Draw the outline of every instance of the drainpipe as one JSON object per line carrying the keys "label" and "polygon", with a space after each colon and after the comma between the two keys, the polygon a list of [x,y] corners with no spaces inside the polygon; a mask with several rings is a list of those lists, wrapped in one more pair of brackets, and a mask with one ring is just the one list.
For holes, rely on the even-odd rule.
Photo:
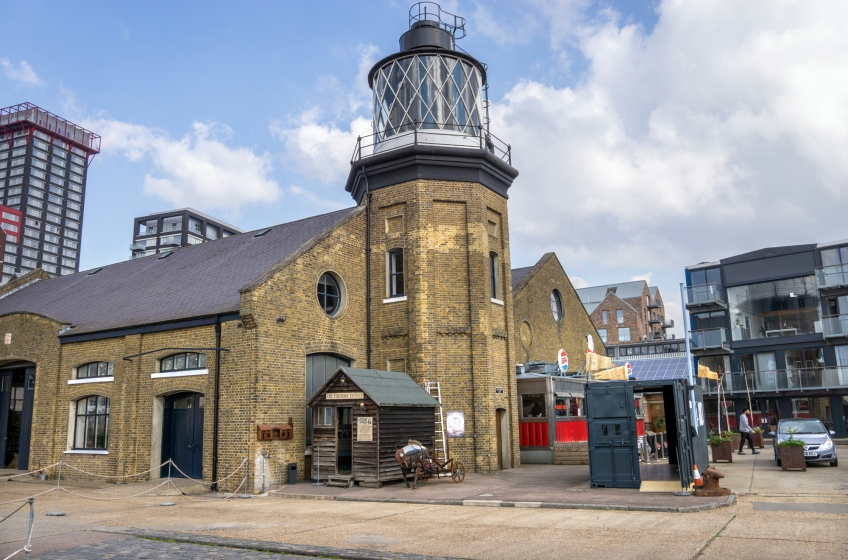
{"label": "drainpipe", "polygon": [[366,368],[370,370],[372,359],[371,313],[372,292],[371,277],[371,244],[370,240],[371,222],[371,216],[370,203],[371,197],[369,181],[368,181],[365,166],[360,170],[360,174],[365,181],[366,191],[366,285]]}
{"label": "drainpipe", "polygon": [[221,317],[217,316],[215,326],[215,365],[214,388],[213,417],[212,465],[212,491],[217,490],[217,482],[218,462],[219,428],[220,371],[221,367],[220,347],[221,349]]}

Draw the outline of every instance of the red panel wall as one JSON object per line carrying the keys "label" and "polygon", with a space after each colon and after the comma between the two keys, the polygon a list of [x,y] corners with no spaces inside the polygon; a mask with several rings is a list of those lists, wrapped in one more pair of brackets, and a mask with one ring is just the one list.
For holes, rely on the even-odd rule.
{"label": "red panel wall", "polygon": [[586,419],[579,420],[561,421],[556,422],[556,443],[581,442],[588,442],[588,429]]}
{"label": "red panel wall", "polygon": [[523,422],[519,424],[520,428],[520,447],[534,447],[549,446],[548,424],[545,420],[541,422]]}

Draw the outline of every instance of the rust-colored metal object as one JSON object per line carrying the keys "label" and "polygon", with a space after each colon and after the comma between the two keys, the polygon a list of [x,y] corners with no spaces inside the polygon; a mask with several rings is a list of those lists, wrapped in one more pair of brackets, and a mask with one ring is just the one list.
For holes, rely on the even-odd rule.
{"label": "rust-colored metal object", "polygon": [[276,423],[270,424],[257,424],[257,441],[280,440],[288,440],[293,438],[293,420],[290,416],[287,424]]}
{"label": "rust-colored metal object", "polygon": [[439,478],[442,474],[448,474],[454,482],[461,483],[465,477],[465,468],[459,460],[449,458],[444,463],[440,463],[433,457],[433,452],[416,440],[409,440],[407,445],[397,450],[395,457],[400,466],[405,483],[409,487],[408,475],[413,473],[413,490],[417,489],[417,484],[419,480],[425,481],[433,477]]}
{"label": "rust-colored metal object", "polygon": [[723,496],[731,494],[731,490],[727,488],[720,488],[719,479],[724,478],[725,475],[721,472],[709,466],[702,474],[703,485],[695,487],[695,496],[705,496],[709,497],[716,496]]}

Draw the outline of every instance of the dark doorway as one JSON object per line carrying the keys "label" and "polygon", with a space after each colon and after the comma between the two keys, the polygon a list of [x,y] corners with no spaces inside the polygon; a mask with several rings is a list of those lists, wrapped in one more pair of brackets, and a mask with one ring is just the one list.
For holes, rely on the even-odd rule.
{"label": "dark doorway", "polygon": [[497,457],[497,466],[498,470],[503,470],[506,462],[504,451],[503,439],[504,435],[505,416],[506,412],[504,409],[496,409],[496,435]]}
{"label": "dark doorway", "polygon": [[639,488],[641,483],[637,452],[636,421],[633,393],[633,388],[627,385],[609,386],[602,384],[586,384],[586,400],[590,463],[591,487]]}
{"label": "dark doorway", "polygon": [[352,408],[348,407],[338,407],[337,444],[337,474],[350,474],[352,467]]}
{"label": "dark doorway", "polygon": [[0,370],[0,441],[2,441],[2,467],[22,469],[27,469],[29,463],[33,400],[35,383],[35,367],[19,366]]}
{"label": "dark doorway", "polygon": [[[202,468],[203,444],[204,404],[205,397],[199,393],[186,392],[167,396],[164,404],[163,425],[162,462],[171,459],[188,477],[200,479],[203,475]],[[171,477],[185,477],[180,472],[172,467],[171,472]],[[168,476],[168,464],[162,468],[161,476]]]}

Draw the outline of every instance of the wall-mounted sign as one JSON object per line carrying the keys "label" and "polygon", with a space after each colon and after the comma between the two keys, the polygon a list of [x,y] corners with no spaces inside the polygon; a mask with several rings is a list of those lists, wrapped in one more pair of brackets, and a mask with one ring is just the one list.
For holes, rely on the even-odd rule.
{"label": "wall-mounted sign", "polygon": [[560,369],[564,374],[568,369],[568,357],[566,352],[564,349],[560,349],[558,353],[558,364]]}
{"label": "wall-mounted sign", "polygon": [[495,393],[498,394],[504,394],[504,388],[502,387],[496,387],[495,389]]}
{"label": "wall-mounted sign", "polygon": [[591,334],[587,334],[587,346],[588,350],[590,353],[594,353],[594,343],[593,338]]}
{"label": "wall-mounted sign", "polygon": [[10,333],[5,333],[4,340],[4,344],[6,345],[10,345],[11,343],[12,334]]}
{"label": "wall-mounted sign", "polygon": [[632,367],[631,365],[628,361],[625,365],[625,369],[626,377],[629,379],[632,375]]}
{"label": "wall-mounted sign", "polygon": [[449,411],[446,416],[447,430],[447,434],[449,438],[460,438],[465,437],[465,431],[464,412],[460,411]]}
{"label": "wall-mounted sign", "polygon": [[357,417],[357,442],[373,442],[373,417]]}
{"label": "wall-mounted sign", "polygon": [[360,400],[364,398],[364,392],[337,392],[335,393],[327,393],[325,397],[329,400]]}

